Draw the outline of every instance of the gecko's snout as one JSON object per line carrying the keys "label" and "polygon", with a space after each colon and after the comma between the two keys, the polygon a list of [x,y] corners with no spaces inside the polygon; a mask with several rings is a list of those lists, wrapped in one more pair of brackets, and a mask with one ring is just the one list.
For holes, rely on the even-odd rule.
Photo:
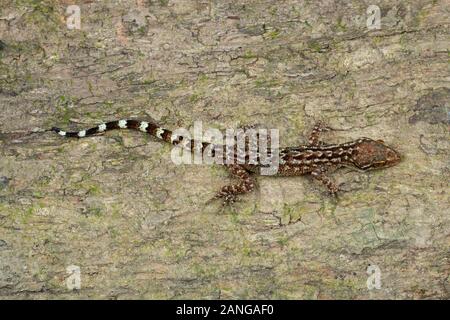
{"label": "gecko's snout", "polygon": [[386,161],[392,165],[397,163],[401,161],[401,157],[399,153],[394,150],[390,148],[388,148],[388,150],[386,152]]}

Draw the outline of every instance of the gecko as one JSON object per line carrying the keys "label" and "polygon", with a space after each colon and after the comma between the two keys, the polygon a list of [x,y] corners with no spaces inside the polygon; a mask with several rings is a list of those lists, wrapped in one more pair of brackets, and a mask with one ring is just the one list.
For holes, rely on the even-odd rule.
{"label": "gecko", "polygon": [[[375,140],[364,137],[349,142],[338,144],[327,144],[320,140],[320,133],[331,130],[322,122],[317,122],[313,128],[309,136],[308,144],[277,149],[279,162],[278,170],[275,176],[292,176],[309,175],[325,186],[332,196],[336,196],[339,190],[337,186],[329,176],[330,172],[342,167],[354,167],[363,171],[386,168],[394,165],[400,162],[401,156],[397,151],[385,144],[383,140]],[[64,137],[75,138],[83,138],[103,133],[110,130],[119,129],[129,129],[143,132],[175,146],[180,146],[192,152],[200,149],[201,152],[212,144],[205,142],[196,142],[191,139],[187,139],[150,121],[126,120],[114,120],[85,130],[70,132],[54,127],[50,130]],[[233,164],[223,164],[236,179],[237,183],[223,186],[213,199],[223,199],[224,203],[232,203],[236,201],[238,196],[253,191],[257,185],[253,176],[261,174],[262,164]]]}

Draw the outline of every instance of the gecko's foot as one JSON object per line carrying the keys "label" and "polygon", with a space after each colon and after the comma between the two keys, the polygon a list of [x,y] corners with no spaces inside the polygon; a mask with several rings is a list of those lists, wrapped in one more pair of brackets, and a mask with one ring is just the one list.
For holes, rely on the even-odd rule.
{"label": "gecko's foot", "polygon": [[224,206],[232,206],[236,203],[240,201],[240,200],[236,195],[228,193],[218,192],[214,197],[207,201],[207,204],[211,203],[215,201],[221,201],[223,207]]}
{"label": "gecko's foot", "polygon": [[328,192],[331,197],[337,201],[339,199],[339,195],[338,195],[340,191],[338,187],[335,187],[334,185],[330,188],[329,188]]}
{"label": "gecko's foot", "polygon": [[240,200],[236,195],[232,194],[223,194],[219,193],[216,197],[217,199],[222,200],[222,205],[225,206],[231,206],[240,201]]}

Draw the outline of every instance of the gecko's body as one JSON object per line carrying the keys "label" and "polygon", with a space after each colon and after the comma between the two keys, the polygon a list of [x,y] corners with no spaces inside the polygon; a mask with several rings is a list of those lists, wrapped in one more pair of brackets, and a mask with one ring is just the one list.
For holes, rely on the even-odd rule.
{"label": "gecko's body", "polygon": [[[337,194],[338,188],[326,174],[333,169],[345,166],[353,166],[362,170],[367,170],[388,167],[394,165],[400,161],[400,155],[393,149],[385,145],[383,141],[366,138],[361,138],[347,143],[330,145],[319,141],[319,133],[329,129],[319,122],[312,131],[308,145],[282,148],[278,150],[279,165],[277,176],[290,176],[309,175],[324,184],[332,195]],[[197,143],[192,140],[175,135],[169,130],[163,128],[151,122],[132,120],[121,120],[104,123],[93,128],[76,132],[66,132],[58,128],[51,129],[62,136],[68,137],[83,138],[115,129],[130,129],[144,132],[176,146],[181,146],[193,152],[198,148],[202,151],[211,144],[204,142]],[[255,183],[252,177],[252,173],[260,174],[261,164],[224,164],[239,181],[235,184],[224,186],[216,196],[228,202],[233,201],[238,194],[242,194],[252,191],[255,187]]]}

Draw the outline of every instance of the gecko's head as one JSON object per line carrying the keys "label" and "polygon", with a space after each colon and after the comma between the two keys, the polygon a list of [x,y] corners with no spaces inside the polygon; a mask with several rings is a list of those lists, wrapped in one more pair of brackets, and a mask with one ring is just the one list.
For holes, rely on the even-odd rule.
{"label": "gecko's head", "polygon": [[360,169],[365,170],[384,168],[392,166],[398,163],[401,159],[400,155],[393,149],[384,144],[383,140],[374,140],[367,138],[361,138],[356,145],[355,151],[352,157],[352,161],[354,165]]}

